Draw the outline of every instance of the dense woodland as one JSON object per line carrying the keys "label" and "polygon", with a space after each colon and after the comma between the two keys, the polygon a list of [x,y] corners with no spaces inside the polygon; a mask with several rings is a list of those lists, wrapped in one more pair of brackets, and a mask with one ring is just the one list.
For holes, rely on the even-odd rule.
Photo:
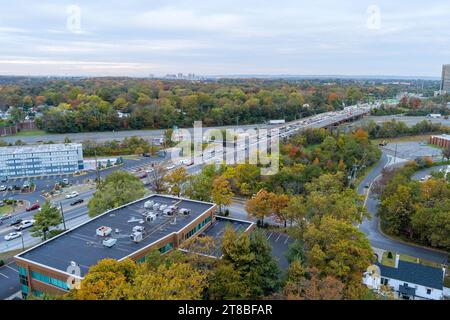
{"label": "dense woodland", "polygon": [[[363,101],[390,98],[411,88],[406,86],[385,84],[381,81],[367,80],[274,80],[249,79],[245,80],[178,81],[133,79],[73,79],[55,80],[18,78],[8,81],[0,82],[0,109],[5,110],[10,106],[15,107],[10,111],[12,119],[8,122],[17,122],[23,120],[26,116],[35,117],[39,127],[47,132],[58,133],[153,128],[185,127],[192,126],[193,121],[200,120],[207,126],[261,123],[268,120],[281,118],[291,120],[330,110],[340,109],[344,104],[348,105]],[[430,91],[435,83],[430,81],[425,92]],[[118,111],[124,113],[119,116]]]}

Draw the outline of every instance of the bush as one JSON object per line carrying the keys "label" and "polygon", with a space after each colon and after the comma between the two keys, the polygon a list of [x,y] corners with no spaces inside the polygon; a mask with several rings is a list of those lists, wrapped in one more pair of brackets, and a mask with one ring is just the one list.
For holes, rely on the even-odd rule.
{"label": "bush", "polygon": [[5,264],[3,260],[0,260],[0,267],[1,267]]}

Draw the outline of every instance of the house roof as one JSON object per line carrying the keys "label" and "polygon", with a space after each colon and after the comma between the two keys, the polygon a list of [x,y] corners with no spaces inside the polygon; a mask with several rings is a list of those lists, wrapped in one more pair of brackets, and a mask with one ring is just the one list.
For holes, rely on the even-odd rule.
{"label": "house roof", "polygon": [[442,269],[423,265],[417,263],[413,263],[400,260],[398,264],[398,268],[385,266],[386,265],[379,264],[381,275],[383,277],[399,280],[431,288],[442,290],[443,288],[443,282],[444,274]]}

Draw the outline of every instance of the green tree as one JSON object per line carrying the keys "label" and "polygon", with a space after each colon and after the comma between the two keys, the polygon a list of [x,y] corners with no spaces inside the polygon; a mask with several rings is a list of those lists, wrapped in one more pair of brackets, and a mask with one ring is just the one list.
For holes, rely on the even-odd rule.
{"label": "green tree", "polygon": [[44,240],[47,240],[49,233],[54,234],[58,233],[53,230],[50,230],[50,228],[59,226],[62,222],[62,216],[60,210],[57,208],[52,206],[48,200],[42,206],[40,211],[34,215],[33,219],[35,220],[34,224],[31,229],[31,235],[34,237],[40,237]]}
{"label": "green tree", "polygon": [[279,268],[277,262],[273,257],[271,251],[271,247],[266,238],[260,231],[254,231],[249,235],[245,233],[236,233],[233,228],[227,227],[224,233],[222,243],[223,260],[232,264],[235,271],[239,273],[244,283],[249,291],[249,298],[254,299],[271,294],[277,290],[279,286]]}
{"label": "green tree", "polygon": [[232,191],[231,185],[228,179],[226,179],[223,175],[218,177],[213,181],[211,194],[212,196],[213,201],[218,205],[219,205],[219,211],[221,214],[222,210],[222,207],[230,205],[232,201],[232,196],[233,198],[234,194]]}
{"label": "green tree", "polygon": [[145,187],[139,178],[125,171],[115,171],[107,176],[105,180],[100,185],[98,189],[94,194],[88,205],[89,216],[93,217],[106,211],[115,208],[143,197],[145,194]]}

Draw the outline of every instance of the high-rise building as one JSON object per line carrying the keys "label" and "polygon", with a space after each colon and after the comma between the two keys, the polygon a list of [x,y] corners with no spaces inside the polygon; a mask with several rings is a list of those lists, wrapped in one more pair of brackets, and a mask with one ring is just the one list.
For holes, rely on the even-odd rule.
{"label": "high-rise building", "polygon": [[445,64],[447,65],[443,65],[442,74],[441,87],[441,91],[450,92],[450,64]]}

